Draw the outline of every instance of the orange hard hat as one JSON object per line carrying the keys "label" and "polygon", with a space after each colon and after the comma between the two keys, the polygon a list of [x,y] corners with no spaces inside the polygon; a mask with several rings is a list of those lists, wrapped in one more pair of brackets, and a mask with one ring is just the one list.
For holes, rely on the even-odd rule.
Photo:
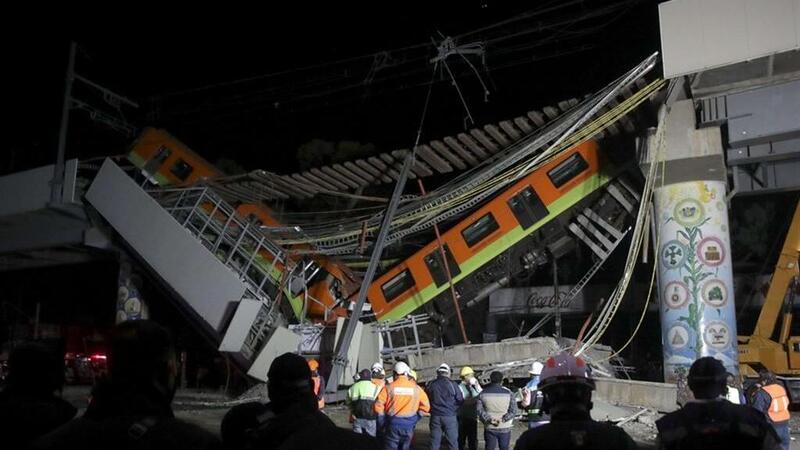
{"label": "orange hard hat", "polygon": [[319,362],[315,359],[309,359],[308,362],[309,369],[312,371],[316,371],[317,370],[319,366]]}

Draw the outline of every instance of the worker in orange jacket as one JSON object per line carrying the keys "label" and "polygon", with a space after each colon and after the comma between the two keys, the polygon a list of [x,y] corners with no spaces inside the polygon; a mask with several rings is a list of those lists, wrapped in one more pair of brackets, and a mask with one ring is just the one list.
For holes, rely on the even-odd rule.
{"label": "worker in orange jacket", "polygon": [[313,392],[317,401],[317,405],[319,410],[323,410],[325,403],[324,395],[325,391],[325,382],[318,372],[319,366],[319,362],[314,359],[309,359],[308,362],[309,369],[311,370],[313,385]]}
{"label": "worker in orange jacket", "polygon": [[790,439],[789,421],[790,417],[789,406],[790,402],[786,391],[783,386],[771,372],[765,371],[760,374],[760,381],[761,387],[756,393],[752,405],[756,409],[764,413],[780,438],[782,448],[786,450],[790,448]]}
{"label": "worker in orange jacket", "polygon": [[378,430],[383,429],[383,450],[409,450],[416,424],[420,417],[430,412],[430,404],[427,394],[414,381],[409,378],[410,368],[405,362],[397,362],[394,367],[394,380],[391,384],[387,384],[380,392],[374,406],[375,411],[378,415],[377,420]]}

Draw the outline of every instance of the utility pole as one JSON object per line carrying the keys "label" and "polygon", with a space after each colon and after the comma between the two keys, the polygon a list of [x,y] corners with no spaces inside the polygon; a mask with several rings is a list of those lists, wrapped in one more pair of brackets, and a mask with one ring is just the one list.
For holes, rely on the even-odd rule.
{"label": "utility pole", "polygon": [[363,307],[366,302],[368,289],[373,280],[378,267],[387,236],[391,227],[392,220],[396,211],[409,173],[415,159],[415,151],[411,150],[407,155],[382,221],[373,249],[367,269],[352,312],[346,321],[345,331],[341,336],[336,349],[336,355],[333,361],[333,366],[326,385],[326,392],[333,393],[338,390],[339,381],[348,361],[347,356]]}
{"label": "utility pole", "polygon": [[65,160],[65,150],[70,110],[72,106],[72,101],[71,96],[74,79],[75,60],[77,44],[73,41],[70,44],[69,57],[65,80],[65,87],[60,127],[59,132],[57,155],[53,178],[51,182],[51,203],[61,203],[62,199],[62,191],[64,182]]}
{"label": "utility pole", "polygon": [[[430,83],[414,145],[407,154],[389,202],[383,216],[366,272],[362,280],[361,286],[351,314],[347,319],[345,329],[336,348],[336,355],[333,360],[333,366],[325,390],[330,393],[337,392],[340,378],[348,362],[347,354],[363,309],[367,299],[367,291],[375,276],[386,241],[410,171],[415,162],[417,148],[421,137],[423,125],[427,114],[433,83]],[[432,80],[438,67],[438,62],[433,67]]]}
{"label": "utility pole", "polygon": [[559,291],[558,278],[558,272],[557,259],[555,255],[552,255],[553,271],[554,300],[555,316],[555,332],[556,338],[561,338],[562,336],[561,310],[560,305]]}

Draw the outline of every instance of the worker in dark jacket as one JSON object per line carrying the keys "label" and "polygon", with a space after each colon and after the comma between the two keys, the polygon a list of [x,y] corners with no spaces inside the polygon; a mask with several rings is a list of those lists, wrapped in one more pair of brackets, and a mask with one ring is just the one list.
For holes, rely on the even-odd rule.
{"label": "worker in dark jacket", "polygon": [[376,423],[377,415],[374,410],[374,404],[382,387],[375,384],[372,380],[372,372],[368,369],[363,369],[359,375],[359,380],[354,383],[348,390],[346,397],[346,404],[349,406],[353,423],[353,431],[360,434],[366,434],[372,436],[376,436]]}
{"label": "worker in dark jacket", "polygon": [[781,383],[780,384],[772,373],[766,371],[761,374],[759,385],[761,387],[755,392],[752,407],[764,414],[780,438],[782,449],[789,450],[790,446],[790,440],[789,421],[790,417],[788,396],[785,389]]}
{"label": "worker in dark jacket", "polygon": [[458,434],[459,450],[465,450],[467,447],[470,450],[477,450],[477,398],[483,390],[475,377],[474,370],[468,366],[463,366],[460,372],[460,376],[463,381],[458,385],[465,400],[458,410],[457,416],[459,425]]}
{"label": "worker in dark jacket", "polygon": [[437,368],[437,378],[428,385],[426,390],[430,401],[431,409],[430,414],[431,450],[436,450],[440,448],[443,434],[449,449],[456,449],[458,444],[458,422],[456,417],[459,406],[463,403],[464,399],[462,392],[456,382],[450,379],[452,369],[444,362]]}
{"label": "worker in dark jacket", "polygon": [[609,450],[635,450],[636,446],[632,439],[620,428],[611,424],[593,421],[590,415],[592,407],[591,397],[595,386],[589,375],[586,363],[580,358],[567,353],[561,353],[548,359],[544,364],[538,385],[544,396],[544,411],[550,415],[550,422],[528,430],[520,436],[515,445],[515,450],[572,450],[576,449]]}
{"label": "worker in dark jacket", "polygon": [[499,446],[499,450],[508,450],[514,418],[517,414],[517,408],[514,394],[508,389],[502,386],[503,376],[501,372],[495,371],[490,374],[490,385],[483,389],[477,400],[477,409],[478,417],[484,425],[484,437],[486,445],[486,450],[494,450]]}
{"label": "worker in dark jacket", "polygon": [[265,407],[265,412],[257,417],[258,425],[247,432],[247,443],[244,448],[250,450],[269,450],[273,449],[290,450],[356,450],[367,449],[376,450],[379,446],[376,439],[338,427],[322,412],[318,408],[311,372],[306,362],[301,356],[291,353],[285,353],[275,359],[269,368],[267,386],[270,402]]}
{"label": "worker in dark jacket", "polygon": [[695,361],[691,367],[688,376],[688,384],[696,399],[689,401],[679,410],[666,415],[656,422],[658,430],[658,441],[660,448],[668,450],[697,449],[701,448],[706,450],[742,448],[757,450],[777,450],[779,446],[779,439],[762,414],[750,407],[734,404],[723,397],[727,390],[725,369],[720,361],[711,357],[704,357]]}

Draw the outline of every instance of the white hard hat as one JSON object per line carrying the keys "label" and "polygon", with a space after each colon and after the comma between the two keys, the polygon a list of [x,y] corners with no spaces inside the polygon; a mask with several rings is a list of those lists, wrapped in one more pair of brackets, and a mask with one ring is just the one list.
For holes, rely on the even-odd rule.
{"label": "white hard hat", "polygon": [[565,352],[560,354],[550,357],[545,364],[541,374],[541,380],[538,386],[539,389],[545,391],[552,386],[560,384],[578,384],[585,385],[594,391],[595,385],[589,374],[588,367],[583,359]]}
{"label": "white hard hat", "polygon": [[405,362],[399,361],[394,366],[394,373],[397,375],[406,375],[410,372],[410,368],[409,367]]}
{"label": "white hard hat", "polygon": [[442,363],[437,369],[437,373],[445,373],[449,375],[451,373],[451,369],[448,364],[444,363]]}
{"label": "white hard hat", "polygon": [[533,375],[537,375],[541,374],[543,368],[543,364],[540,362],[536,361],[532,363],[531,368],[528,372]]}
{"label": "white hard hat", "polygon": [[372,365],[371,370],[374,373],[379,373],[383,375],[385,375],[384,366],[383,368],[383,363],[379,362],[377,362]]}

